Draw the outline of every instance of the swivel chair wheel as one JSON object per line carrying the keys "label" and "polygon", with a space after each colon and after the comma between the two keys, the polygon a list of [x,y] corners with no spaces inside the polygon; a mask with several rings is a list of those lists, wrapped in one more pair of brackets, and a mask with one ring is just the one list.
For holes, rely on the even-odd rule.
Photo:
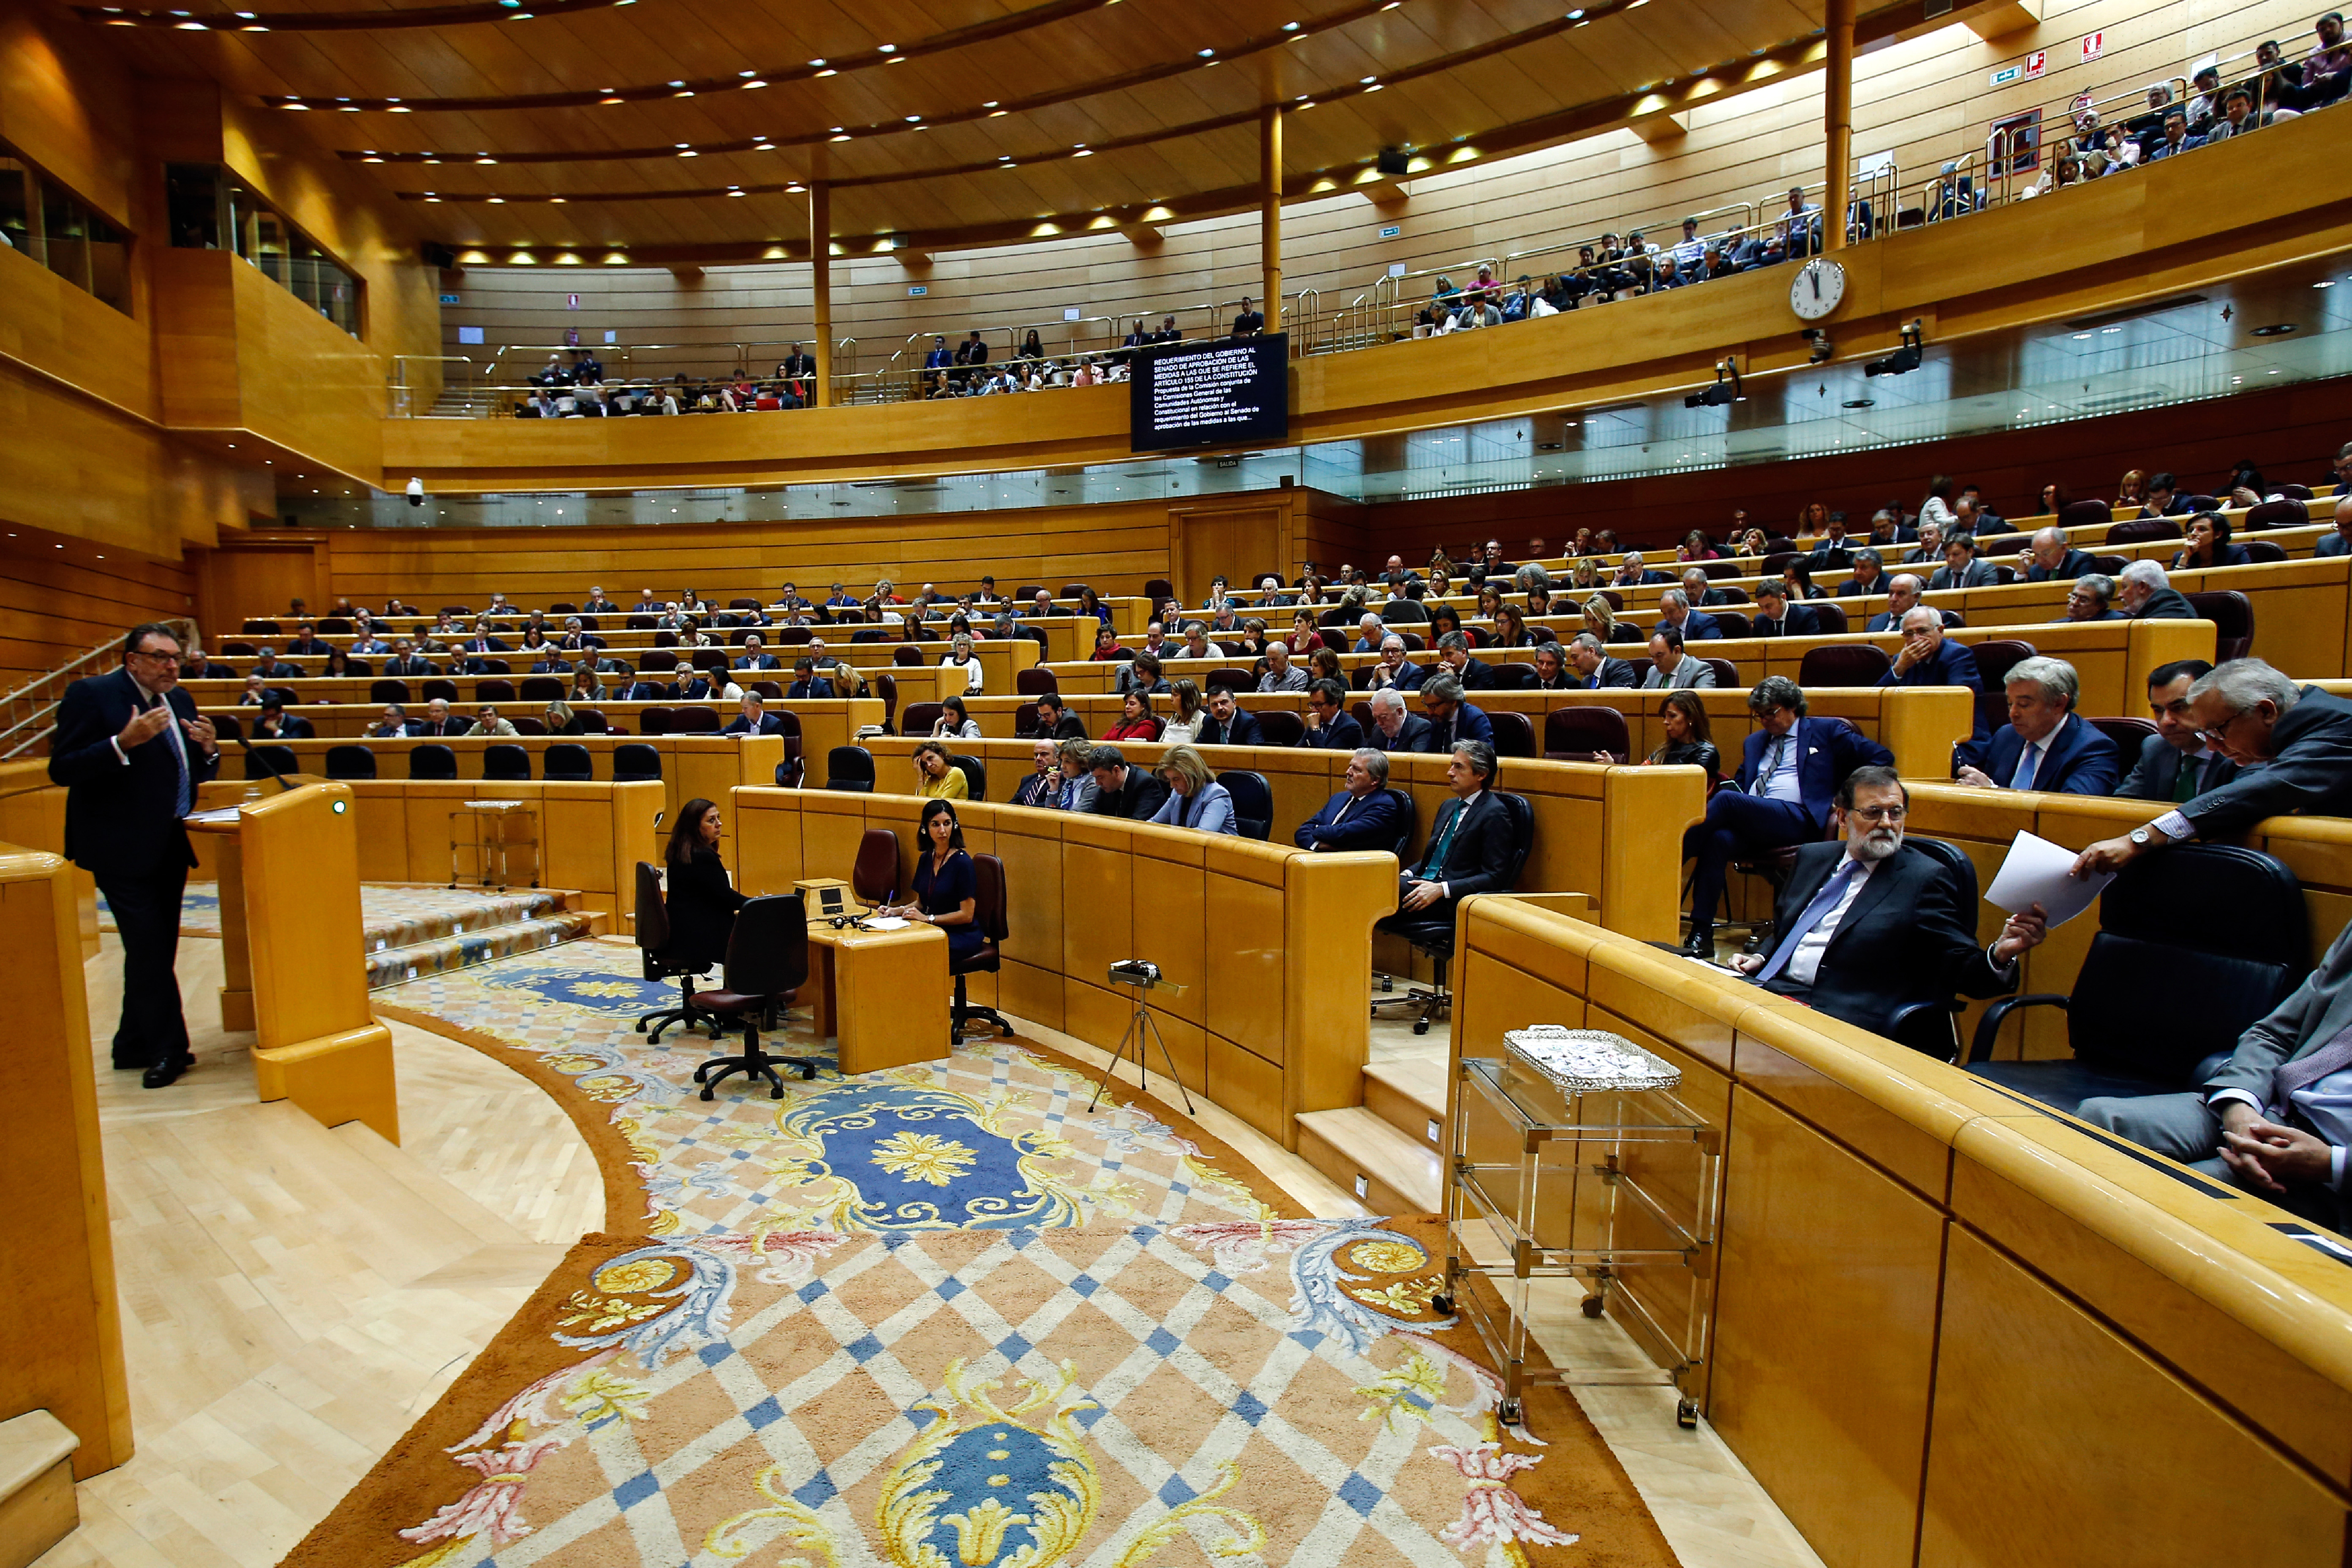
{"label": "swivel chair wheel", "polygon": [[1687,1430],[1694,1430],[1698,1426],[1699,1412],[1696,1402],[1686,1397],[1677,1400],[1676,1419],[1678,1427]]}
{"label": "swivel chair wheel", "polygon": [[1580,1310],[1587,1319],[1598,1320],[1603,1315],[1604,1300],[1602,1297],[1597,1294],[1586,1296],[1580,1303]]}
{"label": "swivel chair wheel", "polygon": [[640,1018],[635,1025],[635,1032],[642,1034],[646,1033],[647,1024],[644,1018]]}
{"label": "swivel chair wheel", "polygon": [[779,1080],[772,1084],[770,1098],[773,1100],[781,1100],[783,1096],[783,1091],[781,1081]]}
{"label": "swivel chair wheel", "polygon": [[1425,1036],[1428,1031],[1429,1026],[1428,1020],[1424,1018],[1414,1021],[1412,1031],[1418,1036]]}
{"label": "swivel chair wheel", "polygon": [[[814,1061],[802,1065],[801,1075],[803,1080],[814,1080],[817,1074],[817,1068]],[[782,1098],[782,1092],[780,1085],[772,1098]]]}
{"label": "swivel chair wheel", "polygon": [[714,1092],[714,1086],[707,1086],[701,1089],[699,1098],[706,1102],[713,1100],[715,1097]]}
{"label": "swivel chair wheel", "polygon": [[1432,1310],[1441,1315],[1450,1316],[1454,1314],[1456,1310],[1455,1300],[1451,1293],[1439,1293],[1431,1297],[1429,1304]]}

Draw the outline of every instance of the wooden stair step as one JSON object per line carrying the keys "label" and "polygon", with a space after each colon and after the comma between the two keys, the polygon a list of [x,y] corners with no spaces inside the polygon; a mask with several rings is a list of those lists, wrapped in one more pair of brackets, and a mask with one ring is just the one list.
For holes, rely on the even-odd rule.
{"label": "wooden stair step", "polygon": [[1366,1107],[1352,1107],[1297,1114],[1299,1154],[1376,1213],[1392,1215],[1437,1213],[1443,1202],[1442,1161],[1439,1152]]}
{"label": "wooden stair step", "polygon": [[1444,1056],[1386,1060],[1363,1068],[1364,1105],[1418,1142],[1439,1152],[1445,1148],[1446,1060]]}
{"label": "wooden stair step", "polygon": [[79,1439],[47,1409],[35,1409],[0,1423],[0,1565],[10,1568],[29,1564],[78,1529],[79,1519],[69,1462]]}

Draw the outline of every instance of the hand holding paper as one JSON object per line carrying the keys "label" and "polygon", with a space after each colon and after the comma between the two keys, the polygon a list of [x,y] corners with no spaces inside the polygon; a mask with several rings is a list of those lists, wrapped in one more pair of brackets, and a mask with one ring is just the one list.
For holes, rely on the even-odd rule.
{"label": "hand holding paper", "polygon": [[2095,873],[2080,879],[2072,875],[2075,854],[2024,830],[2019,830],[2002,867],[1984,897],[1997,908],[2013,914],[2042,905],[2048,927],[2059,926],[2082,913],[2114,879],[2114,872]]}

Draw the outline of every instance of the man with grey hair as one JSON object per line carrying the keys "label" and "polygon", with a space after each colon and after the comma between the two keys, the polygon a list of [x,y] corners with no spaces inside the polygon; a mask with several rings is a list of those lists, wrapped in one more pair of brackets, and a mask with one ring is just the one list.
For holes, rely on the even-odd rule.
{"label": "man with grey hair", "polygon": [[1664,584],[1669,581],[1664,574],[1646,570],[1642,553],[1637,551],[1629,551],[1623,555],[1620,569],[1612,579],[1610,586],[1621,588]]}
{"label": "man with grey hair", "polygon": [[1279,638],[1266,644],[1266,671],[1258,680],[1255,689],[1260,692],[1303,692],[1309,689],[1310,681],[1307,670],[1292,664],[1288,646]]}
{"label": "man with grey hair", "polygon": [[2201,619],[2187,597],[2170,586],[2165,569],[2151,560],[2139,560],[2129,563],[2119,575],[2117,588],[2117,606],[2126,618],[2142,619],[2158,618]]}
{"label": "man with grey hair", "polygon": [[1420,687],[1420,695],[1430,732],[1416,749],[1442,755],[1460,741],[1476,741],[1492,747],[1493,728],[1485,712],[1465,700],[1463,684],[1450,673],[1434,673]]}
{"label": "man with grey hair", "polygon": [[2029,542],[2030,560],[2024,574],[2025,582],[2037,583],[2063,579],[2079,579],[2094,571],[2095,563],[2092,556],[2071,546],[2064,531],[2054,525],[2037,531]]}
{"label": "man with grey hair", "polygon": [[1904,639],[1892,665],[1877,683],[1883,687],[1964,687],[1971,692],[1977,716],[1971,738],[1981,740],[1999,723],[2002,712],[1998,698],[1989,700],[1973,651],[1947,637],[1939,612],[1931,607],[1916,605],[1903,615],[1899,627]]}
{"label": "man with grey hair", "polygon": [[1864,629],[1873,634],[1889,631],[1900,631],[1904,616],[1912,608],[1919,604],[1925,584],[1914,574],[1898,574],[1885,581],[1889,605],[1885,610],[1870,617]]}
{"label": "man with grey hair", "polygon": [[2113,620],[2126,618],[2110,605],[2116,591],[2116,584],[2112,578],[2095,572],[2087,572],[2074,580],[2066,598],[2066,621],[2073,622]]}
{"label": "man with grey hair", "polygon": [[1360,688],[1375,691],[1416,689],[1427,677],[1427,668],[1411,662],[1402,636],[1391,631],[1381,639],[1379,662],[1363,668],[1358,674]]}
{"label": "man with grey hair", "polygon": [[1689,605],[1695,608],[1732,603],[1729,596],[1721,590],[1712,587],[1711,581],[1703,568],[1694,565],[1684,570],[1679,580],[1680,588]]}
{"label": "man with grey hair", "polygon": [[1958,783],[1971,786],[2093,795],[2111,795],[2122,773],[2116,744],[2103,732],[2074,712],[2080,687],[2074,668],[2063,660],[2039,656],[2013,665],[2006,679],[2008,722],[1993,731],[1989,741],[1964,742],[1958,750]]}
{"label": "man with grey hair", "polygon": [[1901,556],[1901,563],[1934,565],[1943,563],[1945,543],[1942,526],[1937,521],[1923,520],[1918,526],[1916,546]]}
{"label": "man with grey hair", "polygon": [[1440,637],[1436,645],[1442,669],[1450,674],[1466,689],[1486,689],[1495,686],[1494,670],[1470,654],[1468,642],[1465,634],[1455,630]]}
{"label": "man with grey hair", "polygon": [[1573,689],[1634,689],[1641,684],[1642,671],[1632,662],[1609,657],[1601,641],[1591,632],[1578,633],[1566,649]]}
{"label": "man with grey hair", "polygon": [[1388,787],[1390,763],[1383,752],[1367,747],[1353,751],[1345,772],[1344,784],[1316,815],[1294,832],[1294,843],[1308,851],[1366,850],[1392,851],[1413,818],[1410,798]]}
{"label": "man with grey hair", "polygon": [[1511,580],[1517,590],[1523,593],[1539,589],[1549,593],[1553,582],[1547,569],[1540,561],[1531,557],[1540,552],[1541,541],[1530,541],[1531,558],[1517,566]]}
{"label": "man with grey hair", "polygon": [[1359,623],[1360,637],[1350,649],[1354,654],[1377,654],[1387,631],[1379,615],[1367,611],[1360,617]]}
{"label": "man with grey hair", "polygon": [[1378,922],[1379,928],[1410,938],[1433,935],[1440,930],[1451,933],[1458,900],[1475,893],[1508,890],[1514,836],[1511,814],[1493,795],[1498,759],[1492,746],[1485,742],[1465,740],[1449,746],[1447,777],[1453,797],[1439,806],[1420,863],[1401,872],[1399,913]]}
{"label": "man with grey hair", "polygon": [[1369,746],[1382,752],[1428,751],[1429,721],[1407,711],[1402,693],[1397,688],[1385,688],[1375,691],[1368,701],[1374,721],[1367,741]]}
{"label": "man with grey hair", "polygon": [[1033,742],[1033,772],[1016,787],[1011,801],[1013,805],[1050,809],[1056,805],[1064,782],[1059,767],[1059,747],[1053,738],[1041,735]]}
{"label": "man with grey hair", "polygon": [[1692,608],[1692,600],[1682,588],[1667,589],[1661,596],[1659,630],[1671,626],[1679,632],[1684,641],[1721,638],[1723,633],[1713,617]]}
{"label": "man with grey hair", "polygon": [[1883,555],[1877,549],[1864,549],[1853,552],[1851,576],[1837,587],[1834,596],[1864,596],[1885,591]]}

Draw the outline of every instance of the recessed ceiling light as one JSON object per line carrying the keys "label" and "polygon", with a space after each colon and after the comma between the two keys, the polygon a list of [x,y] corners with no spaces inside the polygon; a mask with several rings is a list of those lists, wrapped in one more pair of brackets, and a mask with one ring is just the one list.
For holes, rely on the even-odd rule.
{"label": "recessed ceiling light", "polygon": [[1215,51],[1212,48],[1203,47],[1197,52],[1197,58],[1207,58],[1213,57]]}
{"label": "recessed ceiling light", "polygon": [[2268,338],[2289,334],[2298,330],[2295,323],[2283,322],[2266,325],[2253,330],[2252,335]]}
{"label": "recessed ceiling light", "polygon": [[811,68],[824,68],[827,62],[824,58],[818,58],[806,62]]}
{"label": "recessed ceiling light", "polygon": [[2315,282],[2312,287],[2315,289],[2327,289],[2335,286],[2335,279],[2323,279]]}

